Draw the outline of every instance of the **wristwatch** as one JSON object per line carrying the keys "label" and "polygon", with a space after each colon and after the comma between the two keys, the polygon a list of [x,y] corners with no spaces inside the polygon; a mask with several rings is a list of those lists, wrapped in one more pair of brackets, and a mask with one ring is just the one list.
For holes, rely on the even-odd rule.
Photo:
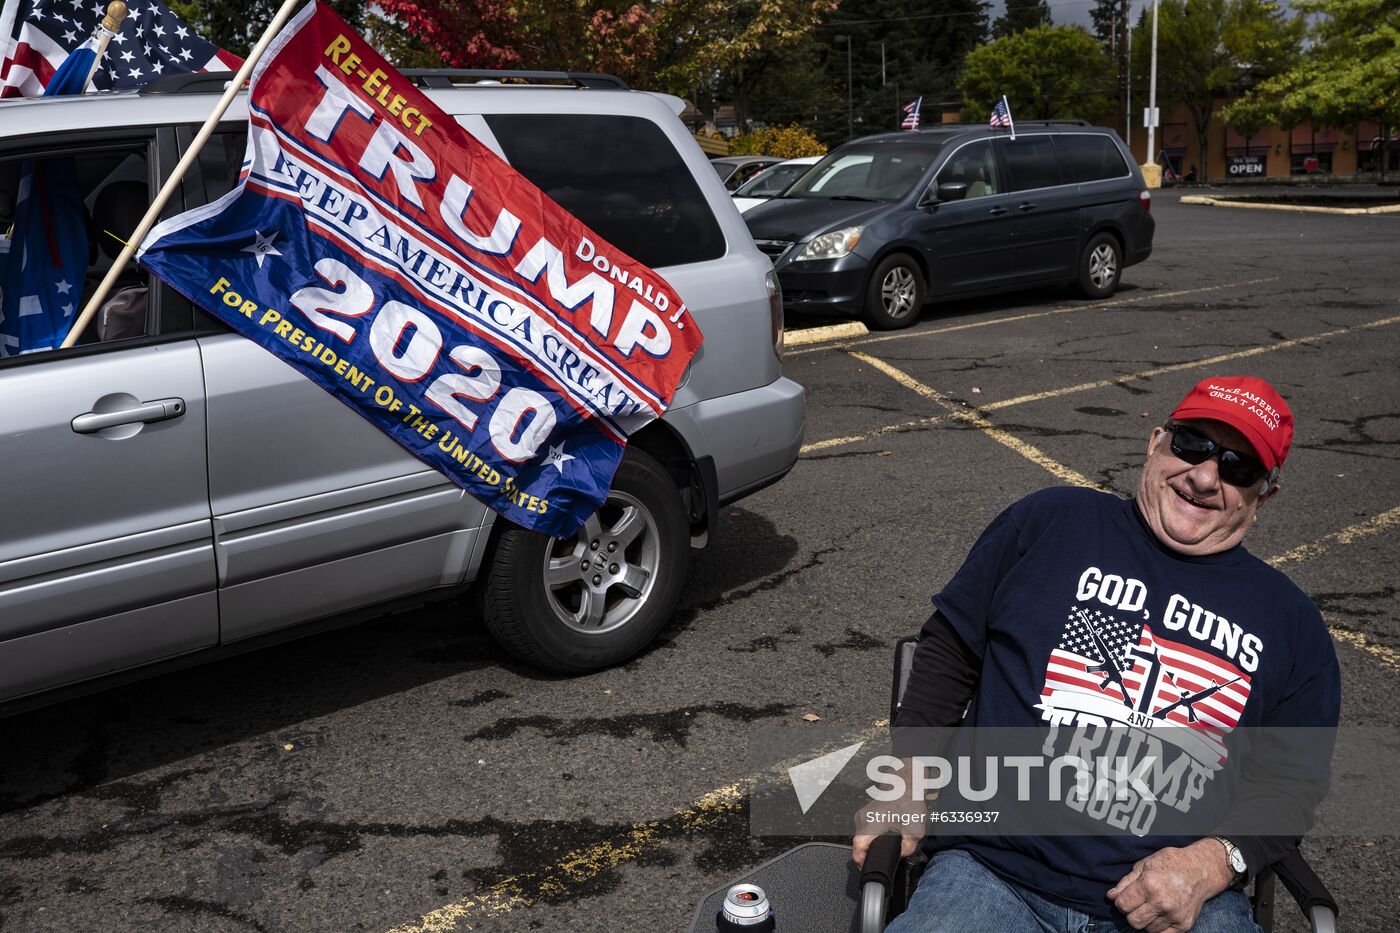
{"label": "wristwatch", "polygon": [[1242,886],[1247,876],[1247,863],[1241,850],[1230,840],[1222,836],[1212,836],[1211,838],[1220,843],[1225,849],[1228,864],[1234,873],[1230,886],[1235,887]]}

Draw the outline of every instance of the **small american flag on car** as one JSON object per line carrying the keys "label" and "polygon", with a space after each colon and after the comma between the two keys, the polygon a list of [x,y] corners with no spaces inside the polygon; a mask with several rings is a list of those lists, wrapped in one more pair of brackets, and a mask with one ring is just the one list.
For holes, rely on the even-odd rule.
{"label": "small american flag on car", "polygon": [[918,130],[920,123],[920,113],[922,98],[921,96],[910,103],[904,106],[903,110],[906,115],[901,124],[901,129],[910,130]]}
{"label": "small american flag on car", "polygon": [[992,111],[989,121],[990,127],[1009,127],[1013,126],[1012,119],[1008,104],[1004,95],[996,104]]}
{"label": "small american flag on car", "polygon": [[[107,11],[107,3],[96,0],[5,0],[0,12],[0,97],[40,97],[64,60],[90,37]],[[205,71],[234,71],[243,60],[200,37],[159,0],[132,0],[126,19],[111,40],[105,56],[92,81],[93,88],[123,90],[136,88],[163,75]]]}

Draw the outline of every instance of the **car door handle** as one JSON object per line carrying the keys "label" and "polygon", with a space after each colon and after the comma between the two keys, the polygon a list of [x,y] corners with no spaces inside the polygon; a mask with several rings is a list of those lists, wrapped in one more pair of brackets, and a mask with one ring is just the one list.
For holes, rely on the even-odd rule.
{"label": "car door handle", "polygon": [[992,216],[1000,216],[1007,213],[1007,209],[1003,207],[998,206],[990,209],[989,212]]}
{"label": "car door handle", "polygon": [[1022,202],[1017,209],[1022,212],[1027,212],[1035,209],[1036,205],[1031,202]]}
{"label": "car door handle", "polygon": [[78,433],[95,433],[111,427],[136,423],[150,423],[178,417],[185,413],[186,405],[182,398],[169,398],[144,403],[135,407],[111,412],[89,412],[76,416],[71,423],[72,430]]}

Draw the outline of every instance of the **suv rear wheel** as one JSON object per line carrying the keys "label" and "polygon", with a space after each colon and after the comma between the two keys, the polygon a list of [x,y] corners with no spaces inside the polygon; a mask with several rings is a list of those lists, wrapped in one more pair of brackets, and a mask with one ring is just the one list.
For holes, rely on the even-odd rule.
{"label": "suv rear wheel", "polygon": [[873,329],[890,330],[908,327],[917,321],[924,302],[925,288],[920,270],[910,256],[896,254],[886,258],[877,265],[868,283],[863,318]]}
{"label": "suv rear wheel", "polygon": [[630,446],[618,468],[608,499],[572,539],[557,539],[511,525],[497,541],[483,595],[486,625],[505,649],[533,666],[561,673],[585,673],[620,663],[646,647],[672,614],[685,578],[689,556],[689,527],[675,482],[653,458]]}
{"label": "suv rear wheel", "polygon": [[1102,298],[1112,295],[1116,290],[1122,270],[1121,249],[1117,239],[1110,233],[1101,233],[1090,239],[1081,256],[1079,266],[1078,289],[1087,298]]}

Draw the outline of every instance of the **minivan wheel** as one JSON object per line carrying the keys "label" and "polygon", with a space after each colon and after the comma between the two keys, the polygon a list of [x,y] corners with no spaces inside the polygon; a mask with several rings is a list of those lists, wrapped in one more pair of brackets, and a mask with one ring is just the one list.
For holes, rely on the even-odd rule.
{"label": "minivan wheel", "polygon": [[486,626],[505,649],[534,667],[561,673],[586,673],[620,663],[646,647],[670,617],[681,593],[689,558],[689,534],[686,516],[676,485],[656,460],[636,448],[627,448],[604,506],[590,517],[572,539],[557,539],[512,525],[501,533],[493,554],[483,595]]}
{"label": "minivan wheel", "polygon": [[920,271],[912,258],[902,255],[891,255],[877,265],[868,283],[863,316],[870,327],[880,330],[907,328],[917,321],[924,302],[925,288]]}
{"label": "minivan wheel", "polygon": [[1101,233],[1090,239],[1080,258],[1078,285],[1080,292],[1087,298],[1102,298],[1113,294],[1116,290],[1122,270],[1121,250],[1115,237],[1107,233]]}

